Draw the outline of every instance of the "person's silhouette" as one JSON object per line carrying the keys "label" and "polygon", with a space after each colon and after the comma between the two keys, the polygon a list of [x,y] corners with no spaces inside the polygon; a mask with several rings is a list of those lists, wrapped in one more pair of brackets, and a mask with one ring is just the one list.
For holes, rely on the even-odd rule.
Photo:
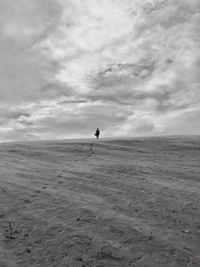
{"label": "person's silhouette", "polygon": [[99,139],[100,132],[99,128],[97,128],[95,134],[96,138]]}

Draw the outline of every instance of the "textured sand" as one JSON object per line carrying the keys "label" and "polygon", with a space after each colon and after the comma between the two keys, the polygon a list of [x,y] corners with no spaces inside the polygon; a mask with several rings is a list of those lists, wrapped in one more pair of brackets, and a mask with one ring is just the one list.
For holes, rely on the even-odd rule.
{"label": "textured sand", "polygon": [[[200,137],[174,138],[148,138],[128,140],[70,141],[31,142],[23,143],[0,144],[0,267],[25,266],[58,267],[102,267],[123,266],[160,267],[165,266],[176,267],[200,267]],[[9,226],[11,222],[12,234]]]}

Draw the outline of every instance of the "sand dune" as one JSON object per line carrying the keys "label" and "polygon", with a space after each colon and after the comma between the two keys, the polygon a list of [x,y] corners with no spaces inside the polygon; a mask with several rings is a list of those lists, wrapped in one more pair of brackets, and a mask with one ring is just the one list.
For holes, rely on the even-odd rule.
{"label": "sand dune", "polygon": [[114,266],[125,267],[160,267],[164,266],[179,267],[200,267],[200,137],[172,137],[170,138],[142,138],[126,140],[95,140],[29,142],[1,144],[0,149],[0,267],[25,266],[58,267],[110,267]]}

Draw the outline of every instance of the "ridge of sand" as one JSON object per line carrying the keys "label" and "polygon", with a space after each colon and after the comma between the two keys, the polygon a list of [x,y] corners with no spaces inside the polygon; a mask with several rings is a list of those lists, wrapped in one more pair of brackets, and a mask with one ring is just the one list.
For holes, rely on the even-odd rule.
{"label": "ridge of sand", "polygon": [[[127,267],[131,266],[142,267],[168,267],[200,267],[200,188],[200,137],[142,138],[126,140],[102,140],[91,142],[91,140],[34,142],[12,143],[1,144],[0,151],[0,267],[26,267],[30,266],[53,267],[84,267],[88,266],[95,267]],[[12,239],[10,234],[9,222],[12,228]]]}

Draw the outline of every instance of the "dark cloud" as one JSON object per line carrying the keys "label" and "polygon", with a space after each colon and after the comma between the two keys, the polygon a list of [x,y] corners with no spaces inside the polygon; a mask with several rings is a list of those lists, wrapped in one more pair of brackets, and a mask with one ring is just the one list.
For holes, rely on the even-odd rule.
{"label": "dark cloud", "polygon": [[[24,111],[10,110],[9,111],[7,110],[5,111],[4,109],[3,113],[1,110],[1,116],[2,116],[6,119],[19,119],[21,117],[29,117],[30,115],[30,114]],[[3,114],[4,112],[4,116]]]}
{"label": "dark cloud", "polygon": [[5,108],[1,108],[0,111],[1,116],[0,120],[0,124],[3,125],[7,124],[12,121],[15,121],[21,118],[26,118],[30,117],[30,114],[27,112],[22,110],[18,110],[17,108],[17,110],[10,108],[11,109]]}
{"label": "dark cloud", "polygon": [[96,89],[102,89],[108,87],[113,87],[121,85],[126,84],[137,82],[141,82],[146,79],[150,78],[156,67],[156,63],[154,61],[147,59],[142,59],[136,64],[131,63],[127,63],[113,64],[96,73],[92,80],[93,83]]}

